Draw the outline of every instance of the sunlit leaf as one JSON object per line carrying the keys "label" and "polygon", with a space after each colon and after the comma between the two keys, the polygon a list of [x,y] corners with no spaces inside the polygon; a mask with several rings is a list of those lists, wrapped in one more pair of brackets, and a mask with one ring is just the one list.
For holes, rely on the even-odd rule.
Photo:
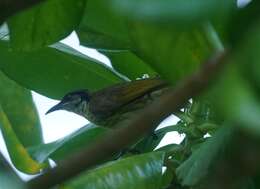
{"label": "sunlit leaf", "polygon": [[47,167],[47,164],[41,163],[39,163],[32,159],[28,152],[20,142],[13,130],[13,129],[6,115],[0,105],[0,126],[7,148],[8,152],[12,161],[12,162],[17,169],[25,173],[30,174],[34,174],[39,173],[42,169]]}
{"label": "sunlit leaf", "polygon": [[162,174],[162,168],[164,160],[164,153],[158,152],[154,152],[150,153],[144,154],[130,157],[109,163],[108,163],[86,173],[82,174],[78,177],[68,183],[69,187],[77,189],[87,188],[104,189],[109,188],[126,189],[124,188],[133,189],[139,188],[146,189],[157,189],[161,188]]}
{"label": "sunlit leaf", "polygon": [[13,49],[23,51],[28,51],[35,50],[38,48],[44,47],[53,43],[57,42],[71,33],[78,25],[81,19],[85,6],[85,0],[49,0],[35,6],[29,9],[19,13],[12,17],[8,21],[8,25],[10,29],[10,38]]}
{"label": "sunlit leaf", "polygon": [[0,91],[1,89],[0,98],[0,103],[3,109],[11,124],[14,131],[21,142],[25,147],[42,143],[42,137],[41,126],[35,106],[33,102],[31,92],[28,90],[23,88],[8,78],[0,71]]}

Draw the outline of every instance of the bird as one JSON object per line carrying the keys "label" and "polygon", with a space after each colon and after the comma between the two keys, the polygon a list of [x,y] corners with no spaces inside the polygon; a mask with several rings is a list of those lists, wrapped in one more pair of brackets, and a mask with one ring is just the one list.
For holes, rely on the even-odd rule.
{"label": "bird", "polygon": [[110,128],[117,128],[121,125],[126,125],[130,121],[132,117],[136,115],[147,105],[157,98],[159,98],[169,87],[168,83],[160,78],[156,77],[157,78],[149,78],[136,80],[128,82],[124,82],[117,84],[95,91],[91,92],[87,89],[83,89],[70,92],[65,95],[58,104],[55,105],[46,112],[46,114],[59,110],[64,110],[75,113],[84,117],[89,121],[99,126]]}

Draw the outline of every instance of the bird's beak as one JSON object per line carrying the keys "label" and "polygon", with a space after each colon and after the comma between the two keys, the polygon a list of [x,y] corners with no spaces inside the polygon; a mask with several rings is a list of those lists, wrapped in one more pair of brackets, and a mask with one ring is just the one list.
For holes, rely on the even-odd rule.
{"label": "bird's beak", "polygon": [[45,114],[45,115],[55,111],[58,110],[64,109],[64,104],[61,102],[60,102],[48,110]]}

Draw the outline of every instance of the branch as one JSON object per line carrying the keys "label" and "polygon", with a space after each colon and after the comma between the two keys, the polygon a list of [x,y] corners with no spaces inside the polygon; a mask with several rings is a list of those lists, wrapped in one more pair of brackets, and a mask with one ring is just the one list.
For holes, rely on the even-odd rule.
{"label": "branch", "polygon": [[43,0],[0,0],[0,25],[4,22],[5,22],[7,18],[23,10],[39,3],[45,1]]}
{"label": "branch", "polygon": [[49,170],[44,174],[28,182],[28,187],[31,189],[45,189],[61,183],[96,165],[127,146],[132,144],[149,132],[157,127],[156,126],[173,112],[182,107],[183,104],[193,97],[196,96],[205,90],[209,84],[209,82],[217,73],[220,67],[222,67],[227,53],[223,51],[212,58],[201,68],[199,72],[190,77],[186,80],[178,85],[175,89],[171,89],[160,98],[142,111],[137,117],[133,119],[129,125],[113,131],[102,138],[95,144],[71,156],[67,159],[60,162],[58,166]]}

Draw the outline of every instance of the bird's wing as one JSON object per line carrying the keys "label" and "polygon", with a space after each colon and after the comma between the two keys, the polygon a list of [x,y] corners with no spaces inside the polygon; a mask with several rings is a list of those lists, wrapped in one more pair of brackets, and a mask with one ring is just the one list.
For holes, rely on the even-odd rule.
{"label": "bird's wing", "polygon": [[118,111],[118,109],[143,96],[152,92],[153,91],[158,90],[168,85],[166,82],[158,78],[154,78],[152,79],[143,79],[130,82],[123,83],[108,87],[93,93],[90,102],[90,110],[94,115],[103,117],[109,116],[114,113]]}

